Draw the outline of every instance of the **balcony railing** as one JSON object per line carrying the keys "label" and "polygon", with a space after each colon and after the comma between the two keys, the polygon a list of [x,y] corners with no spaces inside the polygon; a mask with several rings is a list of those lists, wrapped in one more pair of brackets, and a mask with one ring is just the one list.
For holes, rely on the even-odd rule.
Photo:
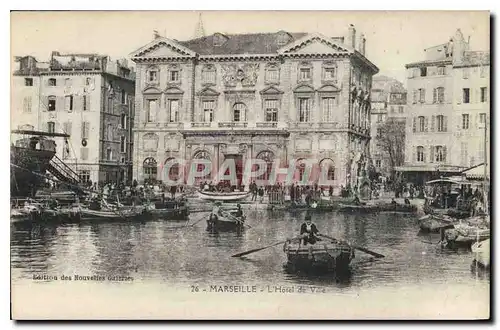
{"label": "balcony railing", "polygon": [[257,122],[256,125],[257,128],[276,128],[278,125],[278,123],[276,122]]}
{"label": "balcony railing", "polygon": [[319,122],[319,127],[322,128],[340,128],[340,126],[338,122],[321,122],[320,124]]}
{"label": "balcony railing", "polygon": [[194,128],[207,128],[211,127],[211,122],[191,122],[191,127]]}
{"label": "balcony railing", "polygon": [[218,127],[223,128],[245,128],[249,125],[248,124],[247,122],[219,122],[218,125]]}

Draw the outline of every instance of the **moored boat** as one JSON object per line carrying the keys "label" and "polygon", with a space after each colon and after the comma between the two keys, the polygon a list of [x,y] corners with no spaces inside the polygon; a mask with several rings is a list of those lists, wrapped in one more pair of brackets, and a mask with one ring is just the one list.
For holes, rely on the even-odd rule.
{"label": "moored boat", "polygon": [[374,213],[375,212],[401,212],[412,213],[418,210],[417,206],[411,204],[409,205],[396,203],[370,204],[347,204],[339,203],[339,211],[344,212]]}
{"label": "moored boat", "polygon": [[236,191],[232,192],[218,192],[202,191],[198,191],[198,197],[201,199],[215,201],[238,201],[243,200],[250,196],[250,195],[252,193],[243,191],[241,192]]}
{"label": "moored boat", "polygon": [[168,220],[188,220],[189,212],[186,203],[182,201],[167,201],[163,202],[150,203],[147,207],[147,211],[151,214],[153,218],[157,219]]}
{"label": "moored boat", "polygon": [[452,228],[446,230],[444,234],[444,246],[451,248],[460,248],[458,247],[470,248],[474,244],[486,240],[490,238],[490,228],[481,228],[477,226],[472,226],[468,224],[457,224]]}
{"label": "moored boat", "polygon": [[298,242],[294,241],[287,241],[282,248],[287,256],[287,267],[297,270],[315,270],[332,271],[336,270],[347,269],[355,255],[354,250],[350,245],[344,242],[325,239],[318,241],[314,244],[302,245]]}
{"label": "moored boat", "polygon": [[245,217],[225,216],[218,215],[220,216],[214,217],[211,213],[207,220],[207,230],[212,231],[236,231],[244,229],[244,225]]}
{"label": "moored boat", "polygon": [[489,238],[483,241],[474,243],[471,247],[474,256],[473,261],[480,266],[484,268],[489,268],[490,266],[490,240]]}
{"label": "moored boat", "polygon": [[449,229],[454,227],[455,221],[451,218],[446,216],[426,215],[418,220],[419,225],[421,232],[437,233],[441,231],[439,230],[445,229]]}

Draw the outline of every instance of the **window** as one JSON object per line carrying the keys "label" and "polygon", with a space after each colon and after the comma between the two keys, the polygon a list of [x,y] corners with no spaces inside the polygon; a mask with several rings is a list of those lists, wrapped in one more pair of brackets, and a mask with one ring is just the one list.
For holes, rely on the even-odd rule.
{"label": "window", "polygon": [[445,122],[444,117],[443,115],[439,115],[436,117],[437,121],[437,131],[440,132],[444,132],[445,130]]}
{"label": "window", "polygon": [[400,105],[398,108],[399,112],[400,113],[404,113],[404,106]]}
{"label": "window", "polygon": [[462,114],[462,129],[469,129],[469,114]]}
{"label": "window", "polygon": [[109,124],[107,126],[107,140],[109,141],[113,141],[113,125]]}
{"label": "window", "polygon": [[69,134],[67,135],[71,135],[72,131],[72,122],[67,121],[69,122],[64,122],[63,125],[63,129],[64,133]]}
{"label": "window", "polygon": [[423,116],[419,116],[418,118],[419,128],[419,132],[424,132],[425,130],[425,117]]}
{"label": "window", "polygon": [[89,96],[87,95],[83,95],[83,110],[85,111],[89,110]]}
{"label": "window", "polygon": [[214,115],[215,101],[213,100],[205,100],[207,101],[203,101],[203,116],[202,120],[205,122],[212,122],[214,119]]}
{"label": "window", "polygon": [[420,67],[420,76],[423,77],[427,76],[427,69],[426,67],[422,67],[421,69]]}
{"label": "window", "polygon": [[23,112],[27,113],[31,113],[32,109],[32,100],[31,96],[25,96],[23,100]]}
{"label": "window", "polygon": [[47,132],[50,133],[55,133],[55,122],[47,122]]}
{"label": "window", "polygon": [[177,122],[178,120],[179,104],[179,100],[169,100],[169,122]]}
{"label": "window", "polygon": [[78,175],[80,183],[86,183],[90,181],[90,171],[88,170],[79,170],[78,173]]}
{"label": "window", "polygon": [[107,148],[106,151],[106,160],[110,161],[113,160],[113,155],[112,150],[111,148]]}
{"label": "window", "polygon": [[[70,152],[69,143],[67,139],[65,137],[64,141],[63,154],[62,153],[63,159],[67,159],[70,158]],[[65,123],[63,124],[68,124],[66,123]],[[66,130],[63,131],[66,132]]]}
{"label": "window", "polygon": [[80,150],[80,156],[81,160],[87,160],[88,158],[88,151],[89,149],[85,147],[82,147]]}
{"label": "window", "polygon": [[300,68],[299,75],[299,80],[310,80],[311,78],[311,68]]}
{"label": "window", "polygon": [[150,157],[151,158],[146,158],[143,163],[143,168],[144,178],[147,180],[156,179],[157,175],[157,163],[155,159]]}
{"label": "window", "polygon": [[245,122],[246,120],[246,108],[245,104],[241,103],[236,103],[233,107],[233,121],[236,122]]}
{"label": "window", "polygon": [[56,123],[52,121],[49,121],[47,124],[47,132],[51,133],[55,133],[56,131]]}
{"label": "window", "polygon": [[120,136],[120,151],[121,153],[125,153],[126,151],[126,137],[124,136]]}
{"label": "window", "polygon": [[265,76],[266,74],[265,78],[266,82],[278,82],[279,78],[279,70],[278,68],[273,66],[266,69]]}
{"label": "window", "polygon": [[65,78],[64,83],[64,85],[69,87],[70,85],[71,87],[71,79],[69,78]]}
{"label": "window", "polygon": [[121,114],[120,121],[120,128],[123,129],[127,129],[127,115],[125,114]]}
{"label": "window", "polygon": [[55,111],[56,109],[56,97],[54,96],[49,96],[48,99],[48,111]]}
{"label": "window", "polygon": [[377,123],[381,123],[383,120],[383,114],[377,114]]}
{"label": "window", "polygon": [[81,134],[81,138],[84,139],[88,139],[89,137],[90,123],[88,122],[83,122],[81,127],[82,129]]}
{"label": "window", "polygon": [[419,94],[419,102],[421,103],[425,103],[425,89],[421,89],[423,88],[419,89],[418,88]]}
{"label": "window", "polygon": [[207,66],[203,68],[202,73],[202,77],[203,83],[210,84],[215,84],[216,82],[216,71],[214,67],[212,66]]}
{"label": "window", "polygon": [[148,72],[147,78],[149,83],[157,83],[158,81],[158,71],[155,69],[153,69],[149,71]]}
{"label": "window", "polygon": [[422,146],[418,146],[417,149],[417,162],[424,162],[424,147]]}
{"label": "window", "polygon": [[90,84],[91,86],[92,79],[88,77],[85,79],[85,85],[89,86]]}
{"label": "window", "polygon": [[265,100],[265,118],[266,122],[277,122],[278,120],[278,100]]}
{"label": "window", "polygon": [[433,103],[444,103],[444,87],[438,87],[433,90]]}
{"label": "window", "polygon": [[55,78],[52,78],[48,79],[48,85],[51,86],[56,86],[57,84],[57,83]]}
{"label": "window", "polygon": [[487,71],[488,68],[483,66],[481,66],[480,69],[480,77],[482,78],[486,77]]}
{"label": "window", "polygon": [[485,124],[486,122],[486,113],[480,113],[480,115],[479,120],[480,124]]}
{"label": "window", "polygon": [[487,102],[488,101],[487,92],[487,87],[481,87],[480,90],[481,95],[480,97],[481,103]]}
{"label": "window", "polygon": [[324,68],[324,70],[323,74],[324,80],[330,81],[335,80],[336,76],[336,72],[335,67],[326,67],[328,68]]}
{"label": "window", "polygon": [[444,66],[438,66],[437,69],[437,75],[445,75],[446,73],[446,67]]}
{"label": "window", "polygon": [[121,104],[122,104],[126,105],[127,103],[127,95],[126,91],[122,89],[121,92]]}
{"label": "window", "polygon": [[469,68],[463,68],[462,72],[463,74],[463,79],[468,79],[469,77]]}
{"label": "window", "polygon": [[391,112],[391,113],[395,113],[395,111],[396,107],[394,106],[390,106]]}
{"label": "window", "polygon": [[436,146],[435,149],[435,161],[437,162],[441,162],[445,161],[445,154],[444,147],[442,146]]}
{"label": "window", "polygon": [[299,98],[299,122],[309,122],[310,120],[310,99],[308,98]]}
{"label": "window", "polygon": [[33,86],[33,78],[25,78],[24,81],[24,85],[27,86]]}
{"label": "window", "polygon": [[377,138],[381,138],[382,136],[382,129],[381,128],[377,128],[377,136],[376,134]]}
{"label": "window", "polygon": [[147,122],[153,122],[156,120],[157,108],[157,104],[158,100],[147,100]]}
{"label": "window", "polygon": [[414,90],[413,93],[413,102],[411,103],[415,104],[417,103],[418,97],[418,90]]}
{"label": "window", "polygon": [[334,112],[336,103],[336,99],[337,98],[333,97],[322,98],[322,106],[323,122],[333,122],[334,120]]}
{"label": "window", "polygon": [[379,159],[378,158],[375,162],[375,165],[377,168],[381,168],[381,160]]}
{"label": "window", "polygon": [[470,103],[470,89],[468,88],[463,88],[463,103]]}
{"label": "window", "polygon": [[178,70],[173,70],[169,71],[169,81],[172,82],[178,82],[180,77],[179,72]]}
{"label": "window", "polygon": [[73,111],[73,96],[71,95],[67,95],[69,96],[65,96],[65,110],[68,111]]}
{"label": "window", "polygon": [[114,111],[114,99],[112,97],[108,97],[108,113],[113,113]]}

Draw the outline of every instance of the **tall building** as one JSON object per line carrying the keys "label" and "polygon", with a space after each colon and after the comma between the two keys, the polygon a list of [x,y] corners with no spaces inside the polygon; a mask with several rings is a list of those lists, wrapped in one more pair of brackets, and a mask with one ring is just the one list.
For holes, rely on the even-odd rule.
{"label": "tall building", "polygon": [[[216,169],[226,159],[236,159],[239,180],[243,165],[249,157],[261,159],[269,164],[276,159],[287,165],[290,159],[297,159],[301,165],[305,159],[316,158],[328,171],[328,177],[334,180],[336,190],[350,182],[356,183],[369,153],[370,127],[370,93],[372,76],[379,71],[365,56],[366,38],[362,35],[357,39],[355,28],[351,25],[346,37],[329,37],[318,34],[284,32],[228,35],[220,33],[187,41],[173,40],[155,35],[154,40],[130,54],[137,67],[136,84],[136,113],[134,133],[134,177],[140,181],[163,178],[159,169],[168,159],[208,159]],[[169,175],[178,176],[179,169],[174,168]],[[298,166],[299,180],[303,173],[303,165]]]}
{"label": "tall building", "polygon": [[[388,121],[393,125],[398,126],[392,128],[393,133],[397,133],[401,132],[401,137],[404,142],[404,136],[407,112],[406,111],[407,94],[403,84],[399,81],[393,78],[381,75],[373,76],[371,95],[371,132],[372,136],[370,149],[373,163],[377,171],[386,177],[390,177],[393,173],[395,166],[403,165],[404,145],[395,145],[393,149],[387,144],[384,136],[384,125],[387,125]],[[391,152],[387,149],[391,148]]]}
{"label": "tall building", "polygon": [[68,139],[57,141],[57,156],[61,159],[77,173],[81,182],[117,181],[124,182],[131,180],[133,139],[132,130],[134,114],[135,82],[134,72],[127,64],[127,60],[113,61],[109,57],[96,54],[61,54],[53,51],[49,62],[39,62],[32,56],[17,57],[13,77],[11,121],[12,128],[34,129],[50,132],[66,133],[70,135]]}
{"label": "tall building", "polygon": [[446,43],[425,49],[426,56],[424,60],[406,65],[408,76],[407,85],[409,93],[407,131],[405,165],[398,169],[409,181],[421,184],[434,177],[457,174],[465,168],[484,162],[484,147],[485,124],[489,115],[489,51],[471,51],[459,28],[453,37]]}

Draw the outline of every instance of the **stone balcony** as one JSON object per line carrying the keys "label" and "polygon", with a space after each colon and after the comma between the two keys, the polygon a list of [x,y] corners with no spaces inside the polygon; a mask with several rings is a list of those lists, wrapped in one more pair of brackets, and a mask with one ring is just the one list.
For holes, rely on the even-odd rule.
{"label": "stone balcony", "polygon": [[278,126],[278,122],[257,122],[256,125],[257,128],[277,128]]}
{"label": "stone balcony", "polygon": [[248,122],[219,122],[218,125],[219,128],[247,128],[248,126]]}

